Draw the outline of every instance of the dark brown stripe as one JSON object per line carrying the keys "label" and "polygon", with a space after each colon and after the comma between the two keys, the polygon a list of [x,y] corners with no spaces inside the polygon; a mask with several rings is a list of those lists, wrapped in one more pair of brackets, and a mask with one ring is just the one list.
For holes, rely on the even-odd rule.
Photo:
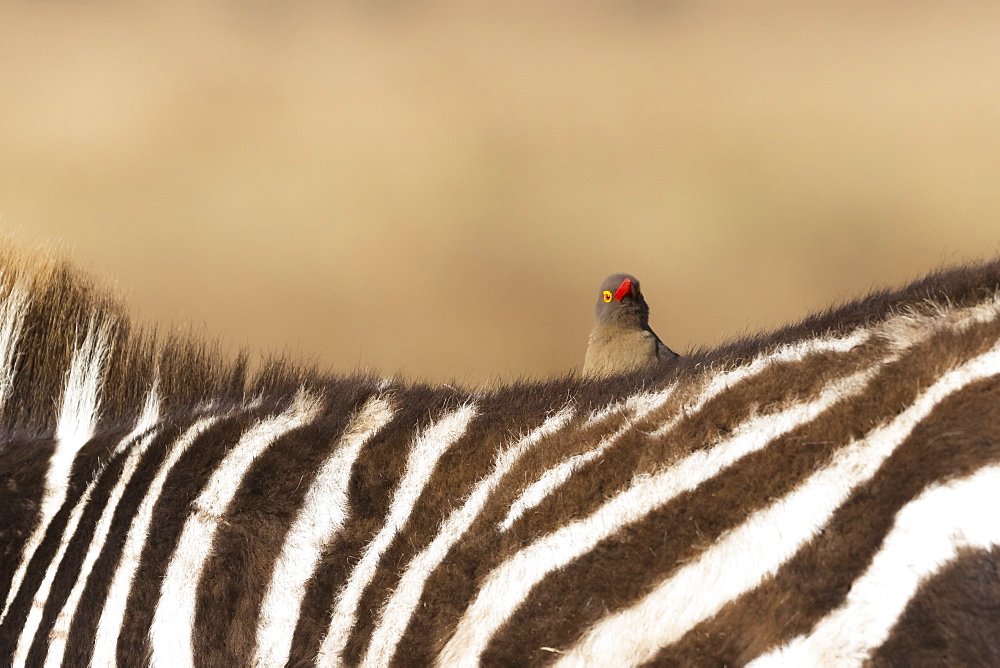
{"label": "dark brown stripe", "polygon": [[[903,359],[884,368],[861,396],[834,406],[818,419],[771,443],[767,448],[746,457],[692,493],[679,498],[641,522],[604,541],[597,549],[542,581],[495,638],[483,660],[503,663],[526,648],[547,646],[561,649],[572,645],[582,631],[608,613],[633,604],[680,563],[698,554],[726,531],[742,523],[749,514],[785,494],[826,463],[832,451],[894,416],[896,406],[908,406],[922,389],[934,383],[942,369],[932,364],[917,365],[931,348],[946,344],[949,350],[962,350],[969,357],[981,352],[988,340],[981,336],[985,329],[997,330],[999,323],[964,336],[947,331],[910,351]],[[722,420],[725,406],[748,403],[739,390],[748,391],[750,396],[768,396],[757,384],[781,386],[780,380],[767,373],[749,381],[720,396],[719,413],[699,416],[707,426]],[[774,370],[788,378],[789,386],[795,388],[797,379],[829,377],[808,361]],[[602,489],[607,476],[595,480],[588,470],[573,481],[583,495],[589,489]],[[688,431],[682,442],[697,449],[705,440],[697,432]],[[821,385],[816,383],[802,400],[819,393]],[[955,337],[974,341],[965,347]],[[572,509],[562,512],[566,522],[572,515]],[[632,471],[625,467],[624,479],[631,479]],[[582,505],[580,497],[563,501]],[[736,428],[735,421],[726,423],[728,430]],[[787,395],[779,406],[790,403]]]}
{"label": "dark brown stripe", "polygon": [[131,590],[118,642],[119,663],[128,666],[145,665],[148,649],[148,633],[159,598],[160,588],[171,556],[190,512],[190,506],[225,455],[249,426],[261,415],[243,413],[225,419],[202,434],[180,459],[167,478],[160,498],[154,510],[149,532]]}
{"label": "dark brown stripe", "polygon": [[[400,654],[424,661],[427,637],[444,639],[474,597],[486,576],[503,561],[532,541],[574,518],[585,516],[582,508],[594,507],[630,483],[636,469],[620,460],[633,449],[647,450],[646,423],[641,423],[623,438],[624,445],[612,449],[604,458],[603,466],[584,467],[571,482],[552,496],[563,504],[540,524],[537,516],[557,505],[551,500],[530,514],[534,521],[520,522],[503,535],[496,535],[496,523],[505,516],[506,507],[537,474],[526,480],[510,475],[511,486],[500,490],[487,509],[430,580],[422,602],[400,648]],[[672,550],[695,543],[742,520],[742,512],[724,519],[716,530],[711,522],[719,523],[721,518],[708,516],[705,526],[691,520],[689,509],[698,513],[698,505],[689,505],[686,495],[634,529],[637,534],[619,535],[605,544],[577,570],[566,569],[539,585],[539,600],[531,598],[519,614],[524,616],[512,620],[495,646],[518,648],[511,655],[489,654],[486,662],[511,660],[527,647],[560,646],[552,637],[575,630],[582,616],[604,614],[607,599],[598,591],[603,583],[642,587],[643,579],[621,574],[621,568],[637,570],[646,576],[671,570],[679,557]],[[740,508],[721,499],[721,495],[745,488],[745,474],[738,471],[714,483],[705,494],[719,500],[711,507]],[[550,440],[564,439],[594,445],[603,434],[593,428],[582,430],[568,428]],[[716,420],[706,419],[704,431],[695,443],[710,443],[721,437]],[[778,387],[774,378],[758,377],[738,386],[750,392],[758,381],[766,387]],[[784,387],[782,399],[799,390],[808,393],[817,389],[814,378],[803,387]],[[633,600],[637,591],[618,591],[622,600]],[[548,442],[536,452],[549,454],[553,449]],[[612,421],[607,431],[618,429],[621,421]],[[563,459],[561,455],[546,462],[549,466]],[[675,529],[674,515],[683,517]],[[432,646],[435,652],[440,649],[440,642]],[[642,531],[652,532],[649,536],[639,536]],[[617,553],[623,548],[625,558]],[[552,658],[547,653],[538,658]]]}
{"label": "dark brown stripe", "polygon": [[[120,502],[113,516],[107,537],[92,570],[78,608],[78,618],[74,618],[74,628],[89,627],[89,632],[78,644],[68,643],[65,660],[68,665],[83,665],[84,660],[73,663],[72,658],[86,654],[87,659],[92,651],[93,634],[99,611],[126,536],[132,518],[168,446],[177,436],[177,429],[168,425],[165,431],[154,438],[122,495]],[[54,581],[36,637],[27,661],[27,665],[42,664],[47,646],[47,638],[79,574],[80,567],[89,547],[98,518],[102,514],[111,490],[120,478],[122,468],[106,471],[101,485],[107,488],[108,496],[96,496],[92,498],[93,511],[88,509],[76,533],[77,537],[70,546]],[[126,451],[119,458],[122,465],[130,452]],[[94,523],[86,523],[88,514],[92,517]],[[95,594],[98,590],[102,597],[95,599]]]}
{"label": "dark brown stripe", "polygon": [[[496,563],[516,550],[509,533],[503,535],[497,531],[497,524],[503,520],[512,502],[526,485],[533,482],[535,469],[522,464],[514,467],[491,497],[477,518],[439,566],[428,579],[422,596],[409,625],[400,642],[396,654],[396,663],[429,665],[441,648],[456,620],[475,591],[476,586]],[[551,460],[551,451],[565,447],[567,441],[572,441],[581,433],[599,433],[599,428],[580,429],[586,415],[574,419],[561,430],[537,443],[522,459],[546,457]],[[489,475],[496,453],[490,457],[490,469],[481,475]],[[456,499],[452,507],[457,507],[460,500]],[[434,536],[429,536],[424,542],[429,542]],[[611,419],[613,425],[621,420]]]}
{"label": "dark brown stripe", "polygon": [[[957,666],[1000,666],[1000,546],[990,550],[961,550],[958,558],[942,571],[921,586],[883,646],[873,653],[870,665],[878,667],[896,667],[952,665]],[[994,508],[982,512],[995,512]]]}
{"label": "dark brown stripe", "polygon": [[318,565],[313,579],[309,584],[303,601],[301,618],[293,639],[290,657],[291,665],[314,662],[327,629],[336,598],[360,559],[365,548],[383,526],[395,488],[403,474],[407,455],[414,439],[444,412],[458,405],[450,392],[418,392],[402,405],[392,422],[362,448],[354,467],[350,487],[350,515],[346,524]]}
{"label": "dark brown stripe", "polygon": [[0,460],[0,507],[2,514],[0,521],[0,601],[6,600],[12,580],[20,561],[23,548],[37,523],[48,464],[55,447],[55,440],[48,438],[22,438],[11,440],[3,445]]}
{"label": "dark brown stripe", "polygon": [[[13,656],[22,627],[31,607],[31,603],[63,539],[70,516],[78,504],[88,484],[96,473],[82,467],[71,475],[70,486],[66,501],[54,517],[41,544],[31,560],[25,577],[22,582],[5,620],[0,626],[0,656]],[[110,460],[104,456],[107,465],[92,492],[53,583],[49,599],[67,595],[72,583],[66,584],[67,567],[77,569],[84,556],[78,552],[85,548],[104,503],[119,473],[123,460],[122,455]],[[94,461],[94,452],[112,452],[125,434],[117,433],[113,436],[105,439],[94,439],[86,445],[80,459]],[[20,563],[20,553],[15,562]]]}
{"label": "dark brown stripe", "polygon": [[206,564],[199,592],[195,627],[200,629],[193,642],[193,650],[199,661],[207,665],[230,663],[249,666],[253,656],[259,610],[285,537],[317,472],[346,427],[352,415],[368,397],[358,386],[336,393],[337,403],[326,408],[322,417],[313,423],[283,436],[269,446],[251,466],[216,533],[211,556]]}
{"label": "dark brown stripe", "polygon": [[969,387],[944,400],[883,465],[871,481],[854,492],[815,541],[804,548],[768,582],[726,606],[718,616],[696,627],[675,645],[662,651],[657,659],[682,664],[708,652],[733,665],[743,663],[774,646],[809,631],[817,621],[841,604],[855,579],[865,571],[901,508],[932,482],[970,474],[983,465],[1000,459],[1000,382],[990,379]]}
{"label": "dark brown stripe", "polygon": [[[819,353],[799,362],[778,363],[758,374],[745,379],[708,402],[699,411],[683,417],[671,431],[662,438],[654,439],[648,435],[681,411],[680,406],[697,396],[701,383],[671,399],[663,408],[637,423],[598,459],[593,460],[538,506],[512,529],[524,536],[544,535],[562,526],[572,518],[587,516],[601,506],[606,499],[628,486],[635,474],[659,471],[664,463],[678,459],[694,451],[707,448],[727,438],[753,414],[774,412],[786,406],[815,396],[834,377],[843,377],[867,368],[886,354],[882,345],[860,347],[848,353]],[[589,438],[584,451],[596,445],[600,438]]]}
{"label": "dark brown stripe", "polygon": [[[543,422],[546,414],[562,407],[558,399],[530,395],[520,396],[488,396],[477,404],[479,417],[470,422],[465,434],[442,455],[407,521],[384,554],[372,582],[359,602],[357,622],[343,656],[348,665],[359,662],[368,644],[382,608],[397,586],[406,567],[437,535],[442,523],[452,511],[461,506],[478,481],[491,474],[497,453]],[[497,420],[496,415],[504,415],[504,420]],[[521,425],[512,429],[511,425]]]}

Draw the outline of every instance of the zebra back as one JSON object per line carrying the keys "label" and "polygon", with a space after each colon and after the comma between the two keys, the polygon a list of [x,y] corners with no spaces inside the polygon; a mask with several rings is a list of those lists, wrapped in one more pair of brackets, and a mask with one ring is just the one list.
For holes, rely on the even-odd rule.
{"label": "zebra back", "polygon": [[1000,441],[995,437],[1000,386],[1000,267],[996,263],[934,274],[899,291],[878,293],[783,329],[693,353],[678,364],[594,382],[569,377],[475,392],[360,376],[332,376],[278,362],[253,375],[242,360],[227,362],[206,343],[158,337],[132,326],[119,305],[68,267],[10,255],[0,291],[0,481],[0,653],[16,665],[177,665],[596,664],[739,664],[997,662],[1000,525],[991,516],[1000,499]]}

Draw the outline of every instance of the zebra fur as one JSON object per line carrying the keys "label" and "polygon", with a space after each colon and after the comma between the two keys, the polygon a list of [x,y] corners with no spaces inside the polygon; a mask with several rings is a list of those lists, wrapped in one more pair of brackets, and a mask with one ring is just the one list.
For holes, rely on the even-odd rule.
{"label": "zebra fur", "polygon": [[331,376],[278,360],[252,375],[242,358],[228,363],[210,343],[138,330],[114,299],[67,264],[0,248],[0,653],[12,665],[493,665],[637,665],[831,665],[1000,662],[1000,523],[994,520],[1000,476],[1000,262],[939,272],[898,291],[877,293],[775,332],[692,353],[673,365],[597,381],[568,377],[477,392],[362,376]]}

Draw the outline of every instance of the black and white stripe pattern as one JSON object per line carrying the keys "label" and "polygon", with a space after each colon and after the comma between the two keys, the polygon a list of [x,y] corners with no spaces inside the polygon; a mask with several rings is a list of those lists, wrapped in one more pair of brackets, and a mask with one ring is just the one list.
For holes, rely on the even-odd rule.
{"label": "black and white stripe pattern", "polygon": [[[883,314],[825,333],[794,334],[727,359],[724,351],[673,371],[599,382],[556,381],[475,394],[365,379],[304,379],[296,392],[179,406],[166,402],[158,375],[145,376],[146,398],[127,421],[104,419],[113,332],[97,315],[84,321],[66,373],[57,417],[48,434],[28,435],[9,430],[0,451],[3,503],[13,509],[4,536],[11,544],[0,566],[0,653],[12,665],[337,665],[542,663],[608,665],[716,663],[766,665],[857,665],[869,661],[1000,659],[1000,622],[994,614],[934,615],[935,609],[997,609],[1000,581],[981,564],[1000,566],[1000,425],[1000,300],[995,283],[985,283],[961,299],[901,299]],[[8,286],[0,306],[0,400],[19,382],[17,358],[31,290]],[[965,573],[977,576],[978,590],[934,585]]]}

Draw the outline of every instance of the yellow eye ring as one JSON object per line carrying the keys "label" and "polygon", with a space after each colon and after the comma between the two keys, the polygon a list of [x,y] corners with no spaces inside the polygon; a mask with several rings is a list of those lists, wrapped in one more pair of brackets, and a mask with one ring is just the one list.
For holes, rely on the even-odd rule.
{"label": "yellow eye ring", "polygon": [[608,303],[612,301],[613,297],[612,293],[609,291],[603,291],[603,298],[604,302]]}

